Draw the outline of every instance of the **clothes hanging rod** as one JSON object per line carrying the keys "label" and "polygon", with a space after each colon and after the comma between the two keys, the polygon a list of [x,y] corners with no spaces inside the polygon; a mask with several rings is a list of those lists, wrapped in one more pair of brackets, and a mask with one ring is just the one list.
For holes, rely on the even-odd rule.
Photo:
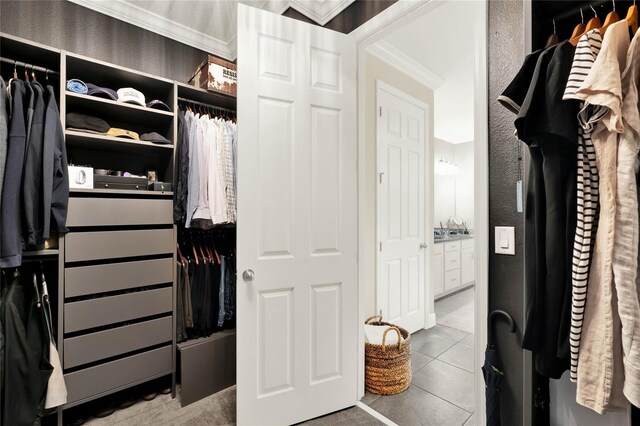
{"label": "clothes hanging rod", "polygon": [[[599,7],[608,3],[612,4],[612,0],[598,0],[596,1],[590,1],[580,2],[574,7],[555,16],[551,17],[545,19],[545,22],[550,22],[555,19],[557,21],[561,21],[568,18],[572,17],[576,17],[576,22],[579,22],[580,16],[580,9],[583,9],[585,24],[593,17],[593,12],[589,6],[593,6],[594,8]],[[606,15],[599,12],[598,16],[603,23]]]}
{"label": "clothes hanging rod", "polygon": [[23,61],[18,61],[10,58],[0,57],[0,62],[10,64],[16,66],[16,68],[26,68],[27,71],[35,71],[47,74],[54,75],[59,75],[59,72],[54,71],[47,68],[42,67],[27,63]]}
{"label": "clothes hanging rod", "polygon": [[194,104],[203,106],[208,108],[212,108],[224,111],[236,113],[236,110],[219,107],[214,105],[201,102],[192,100],[186,98],[178,97],[178,102],[183,102],[189,104]]}

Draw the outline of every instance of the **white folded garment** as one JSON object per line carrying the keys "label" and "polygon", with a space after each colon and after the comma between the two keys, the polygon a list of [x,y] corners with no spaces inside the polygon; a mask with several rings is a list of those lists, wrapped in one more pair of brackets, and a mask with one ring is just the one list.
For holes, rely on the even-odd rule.
{"label": "white folded garment", "polygon": [[[391,327],[384,325],[373,325],[365,324],[364,329],[365,336],[365,340],[367,343],[381,345],[383,337],[384,331]],[[388,332],[385,341],[385,345],[393,345],[398,343],[398,333],[393,330]],[[400,337],[403,341],[402,337]]]}

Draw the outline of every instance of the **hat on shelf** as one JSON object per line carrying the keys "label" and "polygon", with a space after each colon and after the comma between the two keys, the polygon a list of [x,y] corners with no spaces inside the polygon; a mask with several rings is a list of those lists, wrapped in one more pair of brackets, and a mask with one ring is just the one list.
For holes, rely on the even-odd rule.
{"label": "hat on shelf", "polygon": [[149,108],[157,109],[161,110],[165,110],[170,112],[171,110],[168,105],[161,101],[156,99],[149,102],[145,105]]}
{"label": "hat on shelf", "polygon": [[170,144],[171,142],[167,139],[156,132],[152,132],[150,133],[146,133],[141,135],[140,138],[141,140],[150,142],[158,144]]}
{"label": "hat on shelf", "polygon": [[122,88],[117,91],[117,100],[120,102],[129,103],[133,103],[144,107],[146,106],[145,102],[145,98],[143,94],[139,91],[130,87]]}
{"label": "hat on shelf", "polygon": [[87,94],[93,96],[104,98],[112,100],[118,100],[118,96],[115,90],[105,87],[101,87],[91,83],[86,83],[87,89],[88,89]]}
{"label": "hat on shelf", "polygon": [[77,113],[67,113],[66,118],[66,124],[67,128],[71,128],[83,130],[88,130],[103,133],[107,132],[110,128],[110,125],[104,120],[100,118]]}
{"label": "hat on shelf", "polygon": [[66,87],[68,91],[81,94],[86,94],[88,93],[88,89],[87,84],[82,81],[78,79],[71,79],[67,81],[67,85]]}
{"label": "hat on shelf", "polygon": [[128,130],[120,128],[111,127],[107,132],[107,136],[114,137],[127,138],[135,140],[140,140],[138,133]]}

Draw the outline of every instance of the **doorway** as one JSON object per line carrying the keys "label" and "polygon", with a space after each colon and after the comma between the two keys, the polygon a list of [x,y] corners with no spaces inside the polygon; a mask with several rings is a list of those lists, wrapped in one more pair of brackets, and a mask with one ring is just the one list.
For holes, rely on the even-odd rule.
{"label": "doorway", "polygon": [[425,327],[425,295],[427,279],[426,230],[429,215],[426,203],[426,190],[429,179],[428,172],[427,138],[429,105],[380,80],[376,80],[377,118],[377,167],[378,173],[377,208],[378,251],[377,264],[377,312],[385,316],[386,320],[402,327],[413,333]]}
{"label": "doorway", "polygon": [[[385,27],[359,45],[360,112],[364,166],[359,179],[366,182],[361,209],[372,208],[374,213],[364,213],[360,235],[361,262],[371,260],[377,266],[370,273],[365,265],[360,265],[364,317],[382,312],[385,320],[400,325],[412,333],[412,386],[400,395],[381,396],[365,393],[361,402],[398,424],[416,424],[430,418],[433,424],[473,424],[484,416],[483,380],[480,371],[483,349],[486,343],[488,231],[486,94],[486,5],[481,1],[432,1],[394,19],[389,17]],[[418,239],[408,231],[411,214],[403,197],[410,197],[407,168],[408,164],[394,159],[402,157],[402,149],[390,154],[384,138],[397,139],[397,135],[389,135],[390,118],[379,108],[388,95],[374,86],[376,81],[426,104],[425,124],[424,213],[418,203],[415,209],[426,224]],[[420,322],[407,320],[414,307],[402,303],[407,294],[417,296],[424,307]],[[411,263],[423,244],[424,279],[417,278],[412,289]],[[396,182],[389,172],[390,158],[399,162]],[[468,30],[463,33],[450,23],[454,19]],[[376,237],[366,236],[372,228]],[[398,188],[390,192],[386,186]]]}

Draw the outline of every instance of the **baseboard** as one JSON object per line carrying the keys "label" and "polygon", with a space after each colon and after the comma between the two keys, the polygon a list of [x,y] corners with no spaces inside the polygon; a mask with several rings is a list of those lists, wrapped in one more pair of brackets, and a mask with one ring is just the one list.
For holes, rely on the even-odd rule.
{"label": "baseboard", "polygon": [[436,314],[434,313],[432,313],[428,315],[427,322],[425,329],[428,329],[434,327],[436,324]]}
{"label": "baseboard", "polygon": [[385,424],[389,426],[398,426],[398,425],[384,416],[365,404],[360,401],[356,402],[356,406],[369,414],[379,420]]}

